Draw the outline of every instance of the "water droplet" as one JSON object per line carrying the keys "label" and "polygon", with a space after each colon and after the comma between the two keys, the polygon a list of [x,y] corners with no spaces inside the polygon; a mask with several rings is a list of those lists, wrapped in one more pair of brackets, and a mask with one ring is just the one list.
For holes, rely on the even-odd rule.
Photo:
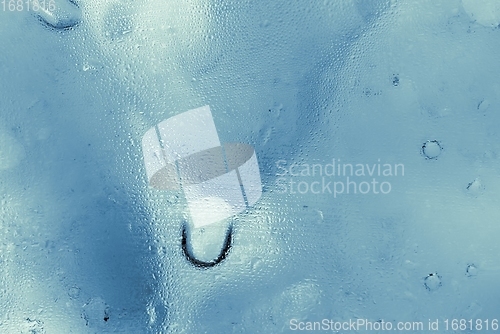
{"label": "water droplet", "polygon": [[462,0],[462,4],[465,11],[469,16],[472,20],[484,26],[489,27],[498,27],[500,24],[500,3],[496,0],[485,0],[481,1],[471,0]]}
{"label": "water droplet", "polygon": [[6,129],[0,128],[0,170],[4,170],[16,167],[26,156],[25,148],[17,139],[7,133]]}
{"label": "water droplet", "polygon": [[473,264],[469,264],[466,269],[466,275],[470,277],[475,276],[477,275],[478,271],[477,267]]}
{"label": "water droplet", "polygon": [[99,61],[93,60],[87,60],[89,61],[85,61],[82,66],[82,70],[85,72],[94,73],[98,72],[98,71],[103,69],[104,67]]}
{"label": "water droplet", "polygon": [[51,27],[60,30],[68,29],[76,25],[80,22],[81,18],[81,11],[79,7],[71,1],[65,0],[48,0],[44,2],[44,6],[41,2],[38,10],[37,15],[42,22]]}
{"label": "water droplet", "polygon": [[32,320],[30,318],[26,318],[26,322],[24,324],[22,333],[41,334],[42,334],[46,333],[42,321],[36,319]]}
{"label": "water droplet", "polygon": [[50,128],[43,127],[39,129],[36,134],[36,139],[41,141],[44,140],[45,140],[50,137],[51,132]]}
{"label": "water droplet", "polygon": [[424,285],[429,291],[433,291],[437,289],[442,285],[441,280],[441,276],[440,276],[436,273],[431,273],[426,277],[424,281]]}
{"label": "water droplet", "polygon": [[269,141],[271,138],[273,134],[273,128],[268,126],[266,126],[266,127],[260,130],[260,134],[263,146],[264,145],[266,145]]}
{"label": "water droplet", "polygon": [[428,141],[423,144],[422,147],[422,152],[426,158],[427,159],[435,159],[440,155],[442,150],[442,146],[440,144],[437,140],[431,140],[433,141]]}
{"label": "water droplet", "polygon": [[483,311],[483,307],[480,304],[475,301],[473,301],[462,314],[465,317],[471,319],[477,318],[479,314]]}
{"label": "water droplet", "polygon": [[130,8],[121,4],[115,4],[109,7],[105,15],[105,19],[104,34],[107,38],[114,41],[118,41],[122,40],[124,36],[130,34],[133,30],[133,21],[130,14]]}
{"label": "water droplet", "polygon": [[68,290],[68,294],[71,299],[77,299],[80,295],[80,293],[81,289],[75,285]]}
{"label": "water droplet", "polygon": [[264,264],[262,259],[258,257],[255,257],[251,259],[250,264],[251,270],[255,271],[259,269],[259,268],[263,266],[263,264]]}
{"label": "water droplet", "polygon": [[400,80],[398,75],[396,73],[393,77],[392,82],[393,86],[398,87],[396,86],[400,86],[399,85]]}
{"label": "water droplet", "polygon": [[87,325],[93,326],[95,325],[99,326],[100,323],[106,322],[109,320],[109,316],[110,312],[109,307],[102,298],[98,297],[97,298],[93,298],[88,301],[83,307],[83,311],[82,315],[85,320]]}
{"label": "water droplet", "polygon": [[468,184],[466,188],[468,193],[475,196],[479,195],[483,192],[485,188],[480,179],[478,178],[477,178],[473,181],[468,183]]}
{"label": "water droplet", "polygon": [[270,21],[268,20],[263,20],[265,21],[261,21],[259,24],[261,28],[265,28],[269,27],[270,23]]}
{"label": "water droplet", "polygon": [[484,113],[490,106],[491,104],[487,99],[483,100],[478,104],[477,108],[479,111]]}

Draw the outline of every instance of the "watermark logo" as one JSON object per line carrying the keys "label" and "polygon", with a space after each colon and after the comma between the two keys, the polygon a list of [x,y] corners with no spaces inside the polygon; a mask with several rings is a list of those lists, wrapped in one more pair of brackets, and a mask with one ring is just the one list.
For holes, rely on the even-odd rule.
{"label": "watermark logo", "polygon": [[229,143],[221,144],[218,135],[209,105],[179,114],[161,122],[147,131],[142,140],[143,155],[149,184],[154,188],[161,190],[183,190],[188,206],[194,227],[200,227],[217,222],[237,214],[256,203],[262,193],[261,179],[256,154],[252,146],[241,143]]}
{"label": "watermark logo", "polygon": [[363,164],[359,163],[344,163],[339,159],[332,158],[329,163],[316,163],[312,164],[291,162],[290,164],[287,160],[279,160],[275,162],[277,169],[276,190],[278,193],[301,194],[332,194],[335,198],[339,195],[344,194],[388,194],[392,191],[391,177],[404,176],[404,164],[396,164],[382,163],[379,158],[376,163],[367,163]]}

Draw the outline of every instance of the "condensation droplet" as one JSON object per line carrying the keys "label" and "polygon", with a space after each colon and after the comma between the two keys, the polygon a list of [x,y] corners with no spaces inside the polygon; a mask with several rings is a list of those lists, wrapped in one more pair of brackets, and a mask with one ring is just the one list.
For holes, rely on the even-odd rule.
{"label": "condensation droplet", "polygon": [[44,328],[43,323],[42,321],[36,319],[26,318],[26,322],[25,322],[21,333],[40,334],[45,334],[46,332]]}
{"label": "condensation droplet", "polygon": [[483,192],[485,188],[480,179],[478,178],[477,178],[471,182],[469,182],[466,188],[469,194],[474,195],[479,195]]}
{"label": "condensation droplet", "polygon": [[80,22],[81,18],[81,11],[79,7],[75,4],[67,0],[48,0],[44,2],[44,6],[41,2],[38,10],[37,15],[42,22],[55,29],[62,30],[70,28],[76,25]]}
{"label": "condensation droplet", "polygon": [[484,26],[489,27],[498,27],[500,24],[500,2],[497,0],[484,0],[480,1],[474,0],[462,0],[462,4],[465,11],[469,16],[472,20]]}
{"label": "condensation droplet", "polygon": [[440,276],[436,273],[431,273],[425,278],[424,283],[424,285],[428,291],[433,291],[437,289],[442,285],[441,280],[441,276]]}
{"label": "condensation droplet", "polygon": [[423,144],[422,147],[422,152],[426,158],[427,159],[435,159],[441,154],[442,148],[442,147],[437,140],[431,140],[433,141],[428,141]]}
{"label": "condensation droplet", "polygon": [[483,100],[478,104],[477,108],[480,112],[484,112],[487,111],[491,104],[487,99]]}
{"label": "condensation droplet", "polygon": [[95,60],[87,60],[89,61],[85,61],[82,66],[82,70],[85,72],[95,73],[96,72],[103,69],[104,67],[99,61]]}
{"label": "condensation droplet", "polygon": [[473,264],[469,264],[466,269],[466,275],[470,277],[475,276],[477,275],[478,271],[477,267]]}
{"label": "condensation droplet", "polygon": [[88,301],[83,307],[83,311],[82,315],[86,322],[87,326],[93,326],[98,325],[104,323],[108,321],[110,316],[109,317],[110,312],[109,307],[102,298],[98,297],[97,298],[93,298]]}
{"label": "condensation droplet", "polygon": [[68,294],[71,299],[77,299],[80,295],[80,293],[81,289],[75,285],[68,290]]}
{"label": "condensation droplet", "polygon": [[3,129],[0,128],[0,170],[4,170],[16,167],[26,156],[25,148],[17,139],[10,135]]}

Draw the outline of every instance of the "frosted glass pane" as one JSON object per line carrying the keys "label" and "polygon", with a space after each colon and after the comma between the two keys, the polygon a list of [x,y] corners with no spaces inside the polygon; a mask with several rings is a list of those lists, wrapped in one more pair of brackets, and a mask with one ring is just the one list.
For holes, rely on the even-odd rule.
{"label": "frosted glass pane", "polygon": [[9,1],[0,1],[0,333],[294,333],[307,331],[377,333],[498,333],[500,228],[500,87],[499,0],[459,0],[447,1],[331,0],[321,1],[81,0]]}

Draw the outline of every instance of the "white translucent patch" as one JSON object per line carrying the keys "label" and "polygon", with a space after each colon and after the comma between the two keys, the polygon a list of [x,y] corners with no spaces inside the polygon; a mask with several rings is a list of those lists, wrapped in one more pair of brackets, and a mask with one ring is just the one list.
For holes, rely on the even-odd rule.
{"label": "white translucent patch", "polygon": [[165,162],[162,155],[162,151],[155,128],[150,128],[143,137],[142,140],[143,153],[146,171],[147,176],[149,180],[159,171],[166,166]]}
{"label": "white translucent patch", "polygon": [[491,27],[498,27],[500,24],[500,1],[496,0],[462,0],[462,4],[465,11],[471,19],[484,26]]}
{"label": "white translucent patch", "polygon": [[211,224],[227,218],[240,212],[245,209],[245,203],[237,177],[236,172],[233,171],[200,184],[185,186],[184,191],[188,204],[194,226],[199,227]]}
{"label": "white translucent patch", "polygon": [[[167,119],[158,124],[159,139],[155,127],[149,129],[142,138],[142,144],[143,154],[148,180],[151,186],[160,190],[175,190],[175,185],[182,184],[193,224],[195,228],[211,224],[228,218],[241,212],[249,205],[255,204],[262,194],[262,186],[257,158],[254,149],[248,144],[226,144],[224,155],[209,105],[190,110]],[[245,195],[247,200],[245,204]]]}
{"label": "white translucent patch", "polygon": [[13,168],[19,165],[22,160],[26,157],[24,146],[15,138],[7,133],[4,129],[0,129],[0,170],[5,170]]}
{"label": "white translucent patch", "polygon": [[251,158],[240,167],[238,168],[242,182],[249,206],[254,205],[261,196],[262,192],[261,180],[257,158],[254,151]]}

